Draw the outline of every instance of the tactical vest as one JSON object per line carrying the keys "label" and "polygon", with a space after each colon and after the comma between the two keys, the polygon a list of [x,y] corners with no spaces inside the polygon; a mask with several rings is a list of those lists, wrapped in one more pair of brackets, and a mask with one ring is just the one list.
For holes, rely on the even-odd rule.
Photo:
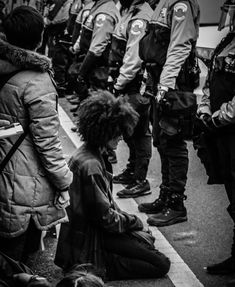
{"label": "tactical vest", "polygon": [[[155,70],[154,71],[154,77],[156,82],[158,82],[164,65],[166,61],[168,48],[170,43],[171,35],[171,29],[167,25],[163,26],[159,24],[153,19],[149,24],[145,35],[140,42],[140,48],[139,50],[140,58],[146,63],[147,67],[151,65],[151,71]],[[196,55],[196,40],[192,44],[192,49],[190,54],[186,60],[177,78],[176,85],[182,90],[192,90],[196,88],[199,84],[199,75],[200,71],[197,60]],[[170,11],[176,3],[180,2],[180,0],[172,0],[169,9]],[[193,15],[193,10],[192,3],[188,0],[190,4]],[[195,20],[195,26],[196,24],[196,18]]]}

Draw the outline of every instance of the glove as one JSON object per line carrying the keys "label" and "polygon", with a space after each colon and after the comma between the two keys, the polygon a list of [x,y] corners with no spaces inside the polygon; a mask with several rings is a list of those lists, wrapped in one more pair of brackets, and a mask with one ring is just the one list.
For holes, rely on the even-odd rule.
{"label": "glove", "polygon": [[122,90],[117,90],[114,86],[113,89],[113,93],[112,91],[113,94],[116,98],[120,96],[121,94],[122,96]]}
{"label": "glove", "polygon": [[57,195],[56,195],[54,203],[57,209],[64,209],[68,206],[70,205],[70,197],[68,191],[64,191],[64,192],[57,193]]}
{"label": "glove", "polygon": [[101,57],[97,57],[93,52],[88,51],[88,52],[85,57],[81,65],[79,70],[79,74],[84,78],[87,78],[90,72],[94,69],[96,65],[98,60]]}
{"label": "glove", "polygon": [[166,94],[168,91],[169,89],[167,88],[169,87],[163,86],[159,84],[158,87],[158,91],[156,97],[155,95],[155,99],[157,102],[158,103],[164,99]]}
{"label": "glove", "polygon": [[207,114],[202,114],[200,117],[200,118],[205,126],[209,131],[215,131],[216,129],[216,127],[214,123],[213,122],[211,115]]}
{"label": "glove", "polygon": [[89,93],[88,91],[88,87],[87,83],[84,78],[80,75],[79,75],[77,79],[77,82],[74,89],[77,94],[78,94],[80,101],[81,101],[87,98]]}

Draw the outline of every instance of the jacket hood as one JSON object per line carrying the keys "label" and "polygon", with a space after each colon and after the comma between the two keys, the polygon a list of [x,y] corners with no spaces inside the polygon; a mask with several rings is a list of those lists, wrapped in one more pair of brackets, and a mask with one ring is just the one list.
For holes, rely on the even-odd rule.
{"label": "jacket hood", "polygon": [[51,69],[52,66],[51,61],[49,58],[36,52],[20,48],[16,46],[10,44],[4,40],[5,39],[0,38],[0,74],[6,74],[13,71],[18,70],[31,70],[41,72],[46,72]]}

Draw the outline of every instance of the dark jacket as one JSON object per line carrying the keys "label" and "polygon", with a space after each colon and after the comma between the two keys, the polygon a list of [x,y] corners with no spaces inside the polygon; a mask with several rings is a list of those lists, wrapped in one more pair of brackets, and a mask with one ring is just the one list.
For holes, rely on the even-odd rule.
{"label": "dark jacket", "polygon": [[113,200],[111,192],[112,176],[106,169],[102,155],[98,152],[91,151],[85,144],[79,148],[70,161],[70,167],[74,175],[73,182],[70,189],[71,205],[67,210],[69,218],[69,223],[62,224],[57,249],[55,260],[56,264],[64,269],[66,269],[77,263],[85,263],[89,262],[94,264],[99,268],[105,270],[105,254],[103,248],[103,239],[106,233],[124,233],[133,230],[141,230],[143,227],[142,222],[134,215],[127,214],[119,209]]}

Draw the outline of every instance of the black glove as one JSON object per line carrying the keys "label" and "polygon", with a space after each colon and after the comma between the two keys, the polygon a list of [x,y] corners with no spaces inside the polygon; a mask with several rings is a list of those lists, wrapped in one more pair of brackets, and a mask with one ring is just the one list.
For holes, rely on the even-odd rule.
{"label": "black glove", "polygon": [[80,67],[79,71],[79,75],[85,79],[88,78],[89,73],[96,67],[97,61],[98,61],[100,57],[98,57],[92,52],[88,51],[88,52],[85,57]]}
{"label": "black glove", "polygon": [[214,131],[216,130],[216,126],[214,124],[212,120],[212,118],[209,114],[205,114],[201,116],[201,117],[203,123],[209,131]]}
{"label": "black glove", "polygon": [[80,75],[79,75],[77,79],[77,82],[74,88],[75,92],[78,94],[80,102],[81,101],[82,101],[87,98],[89,94],[88,87],[88,86],[84,78]]}

